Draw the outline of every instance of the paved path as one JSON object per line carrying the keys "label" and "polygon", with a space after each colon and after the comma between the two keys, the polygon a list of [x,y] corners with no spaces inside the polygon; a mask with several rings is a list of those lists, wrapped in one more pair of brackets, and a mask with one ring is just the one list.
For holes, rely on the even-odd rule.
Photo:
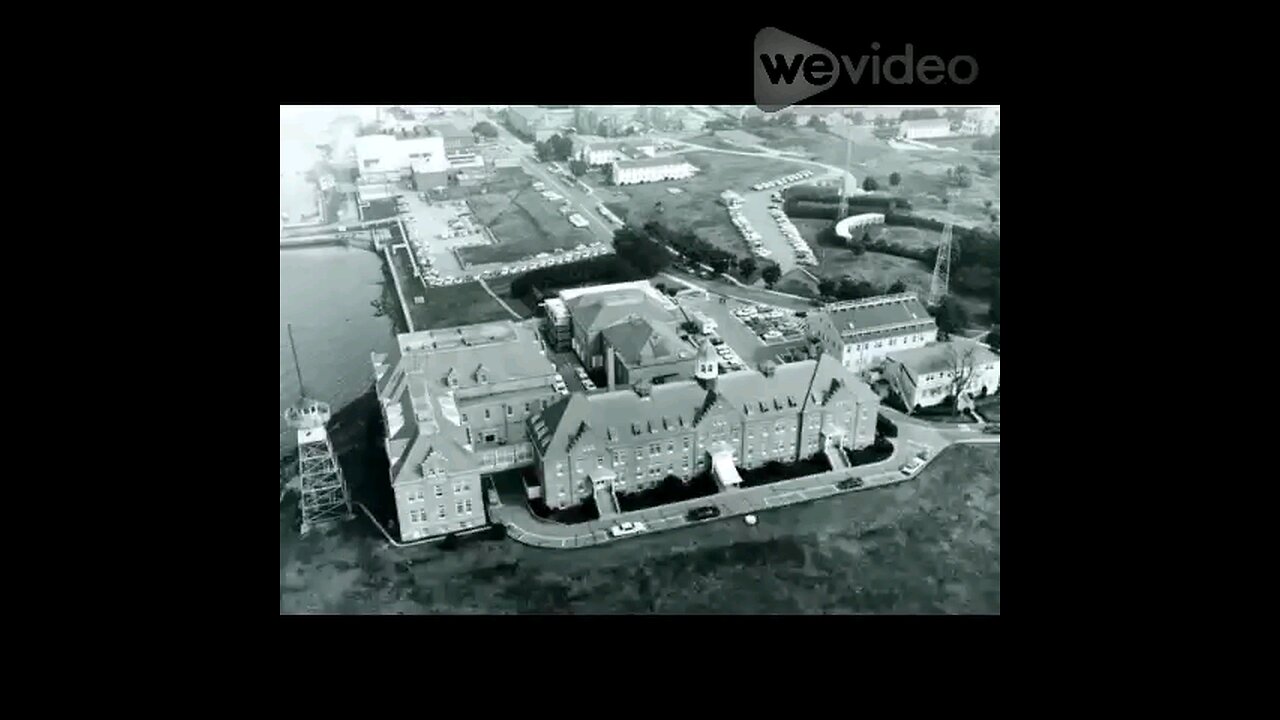
{"label": "paved path", "polygon": [[481,287],[511,315],[516,320],[523,320],[524,318],[517,313],[500,298],[497,294],[492,291],[483,278],[477,278],[478,281]]}
{"label": "paved path", "polygon": [[768,148],[762,148],[762,152],[756,152],[736,151],[701,145],[682,140],[676,140],[672,139],[671,142],[687,146],[679,152],[698,151],[704,151],[738,155],[757,158],[770,159],[819,167],[838,175],[848,174],[850,187],[857,187],[856,177],[849,173],[843,168],[816,161],[796,157]]}
{"label": "paved path", "polygon": [[[893,440],[895,453],[888,459],[877,463],[832,471],[751,488],[727,490],[705,497],[643,510],[620,513],[608,519],[572,525],[561,524],[534,516],[523,499],[523,487],[499,488],[500,501],[490,508],[491,519],[505,526],[510,537],[518,542],[543,548],[564,549],[587,547],[625,539],[610,537],[609,528],[621,522],[643,521],[651,533],[696,523],[688,520],[687,513],[692,508],[708,505],[716,506],[722,512],[718,520],[828,497],[838,494],[892,485],[911,479],[900,472],[898,468],[911,457],[924,450],[930,463],[945,448],[954,443],[999,443],[999,437],[977,437],[975,432],[934,428],[926,423],[910,419],[898,423],[899,436]],[[848,478],[861,478],[864,484],[858,489],[840,489],[837,483]]]}

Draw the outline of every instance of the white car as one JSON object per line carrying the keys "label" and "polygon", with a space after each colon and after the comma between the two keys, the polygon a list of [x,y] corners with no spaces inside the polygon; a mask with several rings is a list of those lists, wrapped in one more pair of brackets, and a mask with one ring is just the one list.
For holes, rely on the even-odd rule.
{"label": "white car", "polygon": [[647,527],[643,522],[638,521],[634,522],[623,522],[610,528],[610,534],[616,538],[624,537],[641,533],[647,531]]}
{"label": "white car", "polygon": [[907,476],[911,476],[924,466],[925,461],[919,457],[914,457],[900,468],[901,473]]}

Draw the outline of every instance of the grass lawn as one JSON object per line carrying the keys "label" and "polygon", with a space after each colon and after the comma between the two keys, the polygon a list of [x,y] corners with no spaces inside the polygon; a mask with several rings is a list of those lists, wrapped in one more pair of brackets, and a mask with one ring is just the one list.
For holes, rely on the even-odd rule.
{"label": "grass lawn", "polygon": [[[404,294],[404,300],[415,331],[457,326],[512,318],[477,282],[440,287],[427,287],[413,275],[411,264],[407,254],[403,249],[392,253],[394,268]],[[424,304],[416,304],[415,296],[424,297]]]}
{"label": "grass lawn", "polygon": [[541,252],[547,252],[592,242],[591,236],[586,230],[573,227],[557,210],[560,203],[547,200],[532,188],[532,178],[520,171],[519,180],[502,190],[470,197],[470,204],[478,220],[492,231],[500,244],[466,247],[458,250],[459,257],[469,265],[517,261]]}
{"label": "grass lawn", "polygon": [[742,487],[753,487],[770,484],[775,482],[827,472],[831,470],[831,466],[823,455],[820,453],[811,457],[790,463],[771,462],[762,467],[749,470],[739,469],[742,479]]}
{"label": "grass lawn", "polygon": [[772,289],[777,291],[807,297],[818,297],[817,282],[798,268],[781,277],[777,284]]}
{"label": "grass lawn", "polygon": [[903,483],[760,513],[755,528],[736,520],[714,521],[583,550],[563,551],[531,548],[506,539],[464,538],[453,552],[434,544],[405,549],[390,549],[362,517],[332,531],[299,538],[295,528],[296,502],[281,507],[280,609],[281,613],[393,614],[488,613],[927,613],[1000,613],[1000,446],[949,448],[916,477]]}
{"label": "grass lawn", "polygon": [[[691,152],[682,154],[701,171],[689,180],[623,186],[615,189],[627,196],[627,201],[615,200],[606,204],[631,224],[641,225],[651,220],[661,221],[676,230],[688,229],[717,247],[741,257],[749,256],[748,248],[730,221],[727,209],[718,202],[720,193],[729,189],[744,191],[756,183],[777,178],[797,168],[795,164],[768,158],[755,158],[706,152]],[[677,187],[685,192],[674,195],[667,192],[668,187]],[[663,206],[661,213],[655,204],[660,200]]]}

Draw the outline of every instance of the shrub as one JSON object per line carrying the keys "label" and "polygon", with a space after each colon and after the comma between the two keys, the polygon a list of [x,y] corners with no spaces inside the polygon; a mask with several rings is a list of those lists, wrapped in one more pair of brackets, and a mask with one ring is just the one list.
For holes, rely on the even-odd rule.
{"label": "shrub", "polygon": [[886,438],[890,438],[897,437],[898,431],[896,424],[884,415],[877,415],[877,434]]}

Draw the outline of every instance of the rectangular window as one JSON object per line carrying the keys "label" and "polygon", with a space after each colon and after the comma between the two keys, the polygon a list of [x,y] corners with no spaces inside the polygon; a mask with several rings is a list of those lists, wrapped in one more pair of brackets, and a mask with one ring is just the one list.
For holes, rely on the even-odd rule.
{"label": "rectangular window", "polygon": [[564,464],[559,462],[556,466],[556,475],[564,475]]}
{"label": "rectangular window", "polygon": [[471,514],[473,511],[472,499],[465,499],[465,510],[467,514]]}
{"label": "rectangular window", "polygon": [[690,449],[690,440],[687,436],[683,440],[683,449],[686,450]]}
{"label": "rectangular window", "polygon": [[530,411],[530,403],[526,402],[524,405],[524,410],[527,415]]}
{"label": "rectangular window", "polygon": [[436,484],[434,487],[434,494],[436,498],[442,497],[443,493],[443,484]]}
{"label": "rectangular window", "polygon": [[468,421],[467,415],[463,412],[460,417],[461,421],[462,424],[466,424]]}
{"label": "rectangular window", "polygon": [[597,468],[602,468],[603,466],[603,456],[598,456],[597,459]]}
{"label": "rectangular window", "polygon": [[464,505],[463,501],[459,500],[455,503],[456,510],[456,514],[461,515],[464,511]]}
{"label": "rectangular window", "polygon": [[462,491],[462,484],[459,482],[455,482],[453,486],[453,490],[454,494],[460,494]]}
{"label": "rectangular window", "polygon": [[419,522],[419,511],[416,509],[411,509],[410,514],[411,521],[415,523]]}
{"label": "rectangular window", "polygon": [[489,420],[491,417],[490,409],[486,408],[484,411],[484,416],[486,420]]}
{"label": "rectangular window", "polygon": [[637,460],[642,460],[644,456],[643,454],[643,450],[642,448],[638,448],[635,453],[635,454]]}
{"label": "rectangular window", "polygon": [[661,453],[661,445],[658,443],[654,443],[650,445],[650,455],[657,455]]}
{"label": "rectangular window", "polygon": [[446,517],[446,510],[445,505],[441,504],[438,509],[438,518],[442,519]]}

